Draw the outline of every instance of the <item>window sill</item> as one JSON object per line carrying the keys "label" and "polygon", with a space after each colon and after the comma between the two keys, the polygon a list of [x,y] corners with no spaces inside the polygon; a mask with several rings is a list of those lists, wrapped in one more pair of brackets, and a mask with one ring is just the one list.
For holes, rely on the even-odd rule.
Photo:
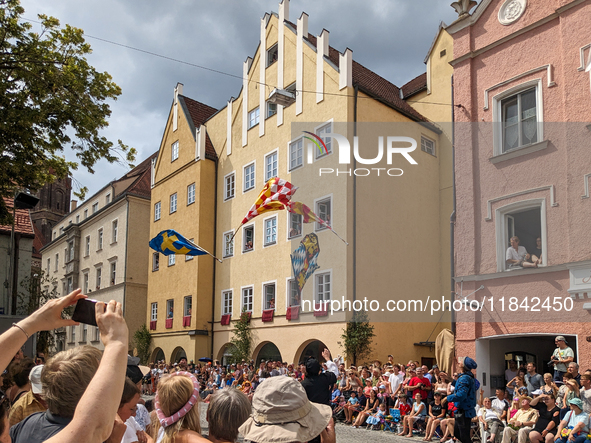
{"label": "window sill", "polygon": [[328,153],[320,155],[318,155],[315,157],[315,161],[317,161],[327,157],[331,155],[332,153],[332,151],[329,151]]}
{"label": "window sill", "polygon": [[113,241],[109,244],[112,246],[112,245],[116,245],[117,244],[117,240]]}
{"label": "window sill", "polygon": [[102,247],[96,250],[97,253],[102,251],[104,249]]}
{"label": "window sill", "polygon": [[90,344],[91,343],[96,343],[94,344],[99,343],[100,343],[100,340],[91,340]]}
{"label": "window sill", "polygon": [[243,194],[248,192],[254,189],[254,185],[253,187],[249,187],[251,188],[245,189],[243,190]]}
{"label": "window sill", "polygon": [[242,253],[246,253],[251,252],[255,249],[253,248],[251,249],[243,250]]}
{"label": "window sill", "polygon": [[260,124],[258,123],[257,123],[253,125],[248,127],[248,130],[250,130],[254,128]]}
{"label": "window sill", "polygon": [[275,241],[273,242],[267,243],[262,246],[266,247],[273,246],[277,244],[277,242]]}
{"label": "window sill", "polygon": [[301,233],[291,236],[288,237],[288,240],[291,240],[302,237],[302,233]]}
{"label": "window sill", "polygon": [[287,172],[290,172],[291,174],[291,172],[301,168],[303,167],[303,162],[302,164],[294,167],[288,170],[290,171]]}
{"label": "window sill", "polygon": [[495,164],[515,158],[546,149],[548,146],[548,139],[540,142],[523,147],[514,149],[510,151],[489,158],[489,161],[494,164]]}
{"label": "window sill", "polygon": [[228,201],[234,198],[236,196],[232,195],[230,196],[228,196],[224,198],[224,202]]}
{"label": "window sill", "polygon": [[235,255],[231,254],[229,255],[225,255],[221,258],[225,259],[230,258],[234,256]]}
{"label": "window sill", "polygon": [[271,118],[272,117],[277,115],[277,113],[275,113],[270,115],[266,117],[265,116],[265,121]]}
{"label": "window sill", "polygon": [[157,269],[152,269],[152,272],[156,272],[159,271],[159,268],[155,268]]}
{"label": "window sill", "polygon": [[568,269],[566,264],[560,264],[558,265],[546,265],[535,268],[525,268],[508,271],[500,271],[493,273],[462,276],[456,276],[455,278],[456,282],[460,282],[463,278],[464,281],[481,281],[502,278],[507,278],[517,276],[564,271]]}
{"label": "window sill", "polygon": [[187,206],[189,206],[195,203],[195,201],[194,201],[187,203]]}

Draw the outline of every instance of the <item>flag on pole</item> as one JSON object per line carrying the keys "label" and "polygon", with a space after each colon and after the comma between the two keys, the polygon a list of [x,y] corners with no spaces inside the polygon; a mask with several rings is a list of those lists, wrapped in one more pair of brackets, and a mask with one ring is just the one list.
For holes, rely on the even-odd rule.
{"label": "flag on pole", "polygon": [[304,286],[309,277],[320,267],[317,263],[317,259],[320,251],[317,234],[312,233],[305,236],[300,245],[291,255],[293,274],[297,284],[298,294],[301,301],[301,293]]}
{"label": "flag on pole", "polygon": [[289,202],[293,194],[298,189],[290,183],[277,177],[273,177],[267,181],[257,199],[243,220],[241,224],[245,224],[250,220],[259,215],[266,212],[280,210],[284,209]]}
{"label": "flag on pole", "polygon": [[303,223],[308,223],[317,222],[321,225],[327,228],[332,229],[330,225],[327,221],[323,220],[314,213],[309,207],[304,204],[300,202],[290,202],[285,206],[289,212],[301,215]]}
{"label": "flag on pole", "polygon": [[150,247],[156,251],[161,253],[167,256],[175,254],[182,254],[192,256],[196,256],[208,254],[205,250],[199,248],[186,239],[180,234],[173,230],[163,230],[149,242]]}

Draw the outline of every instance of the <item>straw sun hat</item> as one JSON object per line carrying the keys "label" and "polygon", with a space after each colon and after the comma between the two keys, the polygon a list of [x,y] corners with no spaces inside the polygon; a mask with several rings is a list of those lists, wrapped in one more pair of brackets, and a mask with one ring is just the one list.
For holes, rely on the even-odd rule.
{"label": "straw sun hat", "polygon": [[310,402],[307,397],[306,392],[299,382],[290,377],[271,377],[260,384],[252,399],[252,414],[239,429],[245,440],[261,443],[306,442],[319,435],[327,426],[332,415],[330,406]]}

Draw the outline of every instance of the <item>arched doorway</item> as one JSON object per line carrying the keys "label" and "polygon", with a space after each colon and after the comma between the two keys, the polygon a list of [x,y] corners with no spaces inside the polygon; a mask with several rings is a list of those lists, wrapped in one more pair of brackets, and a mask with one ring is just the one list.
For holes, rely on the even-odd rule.
{"label": "arched doorway", "polygon": [[156,348],[155,348],[150,359],[150,362],[155,362],[164,361],[165,359],[165,355],[162,349],[158,347]]}
{"label": "arched doorway", "polygon": [[266,342],[260,349],[257,355],[256,360],[256,365],[259,365],[261,361],[283,361],[281,354],[279,350],[275,344],[271,342]]}
{"label": "arched doorway", "polygon": [[234,345],[230,344],[232,343],[227,343],[221,348],[218,354],[217,360],[220,361],[223,366],[227,366],[233,362],[232,353],[232,349]]}
{"label": "arched doorway", "polygon": [[185,358],[186,360],[187,356],[185,351],[182,347],[179,347],[175,348],[171,355],[171,362],[174,363],[178,363],[181,358]]}
{"label": "arched doorway", "polygon": [[325,359],[321,356],[325,348],[328,348],[324,343],[319,340],[313,340],[303,346],[305,345],[299,355],[298,362],[304,362],[310,357],[316,358],[320,363],[324,363]]}

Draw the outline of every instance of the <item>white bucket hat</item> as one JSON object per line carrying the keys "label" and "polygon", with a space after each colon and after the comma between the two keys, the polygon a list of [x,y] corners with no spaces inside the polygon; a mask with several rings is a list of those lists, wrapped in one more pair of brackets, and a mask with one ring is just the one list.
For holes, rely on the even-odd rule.
{"label": "white bucket hat", "polygon": [[252,414],[239,429],[245,440],[262,443],[306,442],[319,435],[327,426],[332,415],[330,406],[310,402],[307,397],[306,392],[299,382],[290,377],[271,377],[258,387],[252,399]]}

